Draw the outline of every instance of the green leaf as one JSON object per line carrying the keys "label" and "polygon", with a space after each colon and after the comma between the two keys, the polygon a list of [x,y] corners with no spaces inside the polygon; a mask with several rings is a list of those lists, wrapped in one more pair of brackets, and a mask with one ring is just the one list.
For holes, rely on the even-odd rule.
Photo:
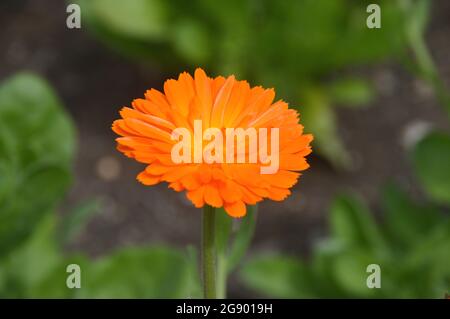
{"label": "green leaf", "polygon": [[53,91],[46,82],[34,75],[27,73],[21,73],[7,80],[0,86],[0,173],[5,173],[5,179],[0,179],[0,257],[7,254],[28,237],[46,214],[58,203],[70,183],[70,168],[73,155],[75,142],[73,125]]}
{"label": "green leaf", "polygon": [[406,194],[393,184],[389,184],[385,189],[383,193],[383,206],[386,218],[386,228],[390,235],[395,240],[391,243],[401,250],[408,246],[413,246],[425,239],[434,226],[438,224],[440,218],[439,213],[434,207],[427,205],[420,206],[411,201]]}
{"label": "green leaf", "polygon": [[49,166],[25,178],[20,184],[20,186],[15,188],[17,195],[9,197],[1,208],[0,225],[0,253],[4,254],[13,249],[18,244],[32,234],[37,225],[62,197],[70,182],[70,177],[67,171],[59,167],[53,167]]}
{"label": "green leaf", "polygon": [[318,149],[318,153],[329,159],[334,166],[341,169],[347,169],[351,167],[351,159],[340,139],[337,131],[337,121],[335,112],[324,94],[321,90],[313,88],[309,88],[301,95],[302,106],[298,108],[302,116],[302,123],[304,124],[308,131],[314,133],[314,144]]}
{"label": "green leaf", "polygon": [[95,18],[116,32],[131,37],[138,39],[148,39],[152,38],[157,39],[163,37],[166,31],[168,24],[167,9],[164,1],[158,0],[130,0],[126,1],[118,0],[90,0],[80,2],[83,12],[90,10],[89,14],[95,15]]}
{"label": "green leaf", "polygon": [[239,221],[240,224],[233,242],[228,256],[227,265],[228,272],[230,272],[237,266],[244,256],[248,248],[253,237],[254,232],[256,223],[257,205],[249,206],[248,204],[247,209],[247,215],[240,220]]}
{"label": "green leaf", "polygon": [[362,297],[369,297],[376,294],[376,289],[369,289],[366,282],[367,278],[370,274],[366,272],[367,266],[371,264],[379,264],[383,270],[383,266],[380,262],[380,259],[376,258],[365,250],[351,249],[334,256],[331,267],[333,276],[337,284],[341,289],[345,290],[348,295]]}
{"label": "green leaf", "polygon": [[176,250],[163,247],[148,247],[146,248],[128,248],[96,261],[89,269],[84,278],[84,287],[80,292],[80,297],[95,298],[186,298],[190,297],[193,290],[191,286],[189,261],[184,254]]}
{"label": "green leaf", "polygon": [[417,174],[426,193],[434,200],[443,204],[450,204],[450,171],[449,167],[450,159],[450,136],[446,134],[438,132],[432,132],[417,144],[413,152],[413,162],[416,174]]}
{"label": "green leaf", "polygon": [[[59,262],[52,267],[48,266],[48,275],[35,284],[31,286],[26,296],[28,298],[73,298],[82,297],[86,282],[91,272],[92,263],[83,255],[79,254],[62,258],[60,258]],[[67,267],[72,264],[76,264],[80,267],[81,287],[79,288],[69,288],[67,285],[67,280],[71,273],[67,272]]]}
{"label": "green leaf", "polygon": [[333,298],[342,297],[347,298],[352,296],[345,290],[341,287],[335,276],[334,265],[334,261],[336,257],[346,252],[350,248],[343,244],[341,240],[332,237],[318,241],[314,246],[314,253],[308,266],[311,270],[314,276],[314,286],[317,291],[317,296],[328,298]]}
{"label": "green leaf", "polygon": [[173,30],[173,39],[175,51],[181,56],[182,56],[192,65],[200,65],[209,59],[211,52],[208,30],[204,29],[201,23],[198,22],[193,19],[183,19],[176,24]]}
{"label": "green leaf", "polygon": [[61,257],[58,253],[54,236],[55,220],[55,214],[47,214],[45,218],[36,225],[34,231],[29,239],[20,245],[16,246],[13,252],[11,253],[2,261],[0,269],[0,277],[4,277],[3,286],[0,279],[0,294],[10,298],[15,297],[19,298],[28,297],[33,287],[49,274],[54,266],[60,261]]}
{"label": "green leaf", "polygon": [[187,255],[188,275],[189,281],[188,285],[189,289],[188,296],[191,298],[202,298],[202,293],[203,295],[201,284],[201,280],[199,270],[200,268],[198,262],[199,258],[197,249],[194,246],[190,245],[187,248]]}
{"label": "green leaf", "polygon": [[241,279],[251,288],[267,296],[278,298],[309,298],[315,295],[313,279],[309,271],[302,262],[297,259],[283,256],[269,255],[267,256],[255,257],[243,265],[240,274]]}
{"label": "green leaf", "polygon": [[429,20],[431,5],[431,1],[427,0],[407,0],[403,2],[403,9],[405,10],[405,14],[407,18],[406,23],[406,31],[411,38],[414,39],[423,36],[426,30],[427,25]]}
{"label": "green leaf", "polygon": [[92,215],[100,210],[101,202],[97,199],[92,200],[88,200],[80,204],[73,209],[62,218],[61,223],[58,230],[58,235],[60,242],[64,243],[68,243],[77,235],[80,230],[92,216]]}
{"label": "green leaf", "polygon": [[331,232],[334,237],[345,245],[352,247],[363,247],[371,251],[381,251],[384,246],[382,236],[370,213],[363,203],[355,198],[352,197],[340,196],[334,202],[331,208],[330,224]]}
{"label": "green leaf", "polygon": [[424,236],[421,241],[416,244],[405,259],[405,263],[413,264],[416,266],[420,266],[427,265],[445,272],[445,275],[450,277],[450,220],[444,217],[435,223],[433,227],[429,229],[427,236]]}
{"label": "green leaf", "polygon": [[360,106],[368,104],[373,98],[375,94],[372,87],[365,81],[360,79],[345,79],[334,82],[328,89],[328,92],[330,99],[339,105],[352,107],[356,106]]}
{"label": "green leaf", "polygon": [[0,140],[1,160],[16,161],[16,165],[30,166],[46,158],[49,162],[56,161],[67,166],[71,164],[75,148],[74,125],[61,104],[55,93],[45,81],[37,76],[29,73],[20,73],[4,81],[0,88]]}

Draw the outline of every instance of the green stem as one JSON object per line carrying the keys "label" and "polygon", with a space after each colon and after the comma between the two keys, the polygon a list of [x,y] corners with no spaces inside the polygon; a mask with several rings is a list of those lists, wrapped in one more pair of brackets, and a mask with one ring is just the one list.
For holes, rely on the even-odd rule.
{"label": "green stem", "polygon": [[216,299],[216,263],[215,240],[215,209],[209,205],[205,205],[203,209],[202,234],[202,275],[203,283],[204,299]]}
{"label": "green stem", "polygon": [[[448,115],[450,115],[450,96],[444,83],[441,79],[436,65],[424,38],[424,27],[416,23],[409,22],[405,27],[408,42],[412,52],[413,52],[415,62],[417,66],[417,71],[432,88],[441,104],[446,108]],[[416,10],[424,10],[425,14],[429,14],[429,3],[427,2],[415,3],[410,0],[404,0],[399,3],[404,9],[406,15],[410,15],[413,16],[414,12],[414,5],[418,6],[421,5],[426,7],[416,8]],[[415,19],[421,19],[416,17]]]}
{"label": "green stem", "polygon": [[447,92],[445,86],[440,77],[433,59],[423,37],[416,37],[411,40],[411,44],[412,50],[414,54],[419,68],[419,72],[423,75],[425,79],[431,86],[435,92],[436,95],[441,104],[445,107],[448,113],[450,114],[450,97]]}
{"label": "green stem", "polygon": [[217,298],[220,299],[225,299],[226,297],[226,288],[228,271],[227,266],[227,257],[223,252],[218,254],[217,259],[217,281],[216,285],[217,289]]}

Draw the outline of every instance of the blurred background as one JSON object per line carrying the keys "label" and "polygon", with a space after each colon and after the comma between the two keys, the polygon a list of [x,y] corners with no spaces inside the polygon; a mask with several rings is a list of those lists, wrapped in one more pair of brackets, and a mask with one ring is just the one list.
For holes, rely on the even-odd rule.
{"label": "blurred background", "polygon": [[[253,84],[276,88],[277,96],[299,110],[307,132],[315,135],[310,169],[305,172],[289,198],[282,203],[266,201],[259,205],[254,237],[245,258],[230,275],[228,297],[338,297],[443,298],[450,287],[450,140],[449,129],[450,99],[446,88],[450,88],[450,2],[444,0],[376,1],[381,7],[381,29],[369,29],[366,25],[368,1],[344,0],[246,1],[80,0],[81,29],[69,29],[66,25],[68,1],[3,0],[0,4],[0,236],[0,297],[199,297],[196,248],[200,241],[200,214],[183,195],[167,189],[166,184],[146,188],[134,179],[143,166],[125,158],[115,150],[115,134],[109,129],[119,110],[150,88],[162,89],[164,80],[200,66],[210,75],[232,74]],[[65,285],[68,263],[80,263],[83,275],[82,289],[69,290]],[[379,264],[382,272],[382,289],[366,288],[367,264]]]}

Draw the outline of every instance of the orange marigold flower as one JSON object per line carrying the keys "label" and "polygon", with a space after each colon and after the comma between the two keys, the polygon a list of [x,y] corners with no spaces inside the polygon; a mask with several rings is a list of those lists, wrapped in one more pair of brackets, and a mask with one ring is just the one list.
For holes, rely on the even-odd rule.
{"label": "orange marigold flower", "polygon": [[[223,207],[230,216],[241,217],[246,214],[246,204],[253,205],[266,198],[278,201],[284,200],[290,193],[290,189],[297,181],[301,171],[309,167],[305,158],[311,151],[310,143],[313,138],[311,134],[303,134],[303,126],[299,124],[297,111],[288,108],[288,104],[281,100],[274,102],[275,93],[273,89],[265,89],[260,86],[252,87],[245,81],[236,80],[234,76],[209,78],[202,69],[197,68],[193,77],[185,72],[179,75],[178,80],[170,79],[164,83],[164,94],[152,88],[145,93],[145,99],[135,99],[132,103],[132,108],[125,107],[119,112],[122,118],[113,122],[112,130],[122,137],[116,139],[119,151],[132,158],[148,165],[136,178],[145,185],[154,185],[161,182],[167,182],[171,188],[177,191],[185,191],[188,198],[198,209],[206,204],[216,207]],[[196,120],[201,120],[203,132],[209,128],[217,128],[223,132],[228,128],[256,129],[265,128],[278,128],[279,135],[278,170],[272,174],[261,174],[260,168],[267,164],[259,159],[255,162],[216,162],[212,163],[200,162],[189,162],[177,163],[172,160],[171,153],[174,145],[179,142],[173,138],[172,132],[177,128],[186,128],[194,135]],[[249,159],[249,146],[245,145],[245,156]],[[268,145],[272,141],[269,132]],[[248,136],[243,140],[249,142]],[[261,149],[261,142],[257,150]]]}

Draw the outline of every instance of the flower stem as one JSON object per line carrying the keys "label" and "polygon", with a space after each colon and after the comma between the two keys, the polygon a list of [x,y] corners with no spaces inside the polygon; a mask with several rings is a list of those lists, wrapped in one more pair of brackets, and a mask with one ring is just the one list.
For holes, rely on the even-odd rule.
{"label": "flower stem", "polygon": [[204,299],[216,299],[216,263],[215,240],[215,208],[208,205],[205,205],[203,209],[202,234],[202,275],[203,283]]}
{"label": "flower stem", "polygon": [[227,262],[226,255],[222,252],[223,253],[218,253],[217,258],[217,273],[216,288],[217,294],[216,298],[219,299],[225,299],[226,297],[226,288],[228,271],[227,266]]}

